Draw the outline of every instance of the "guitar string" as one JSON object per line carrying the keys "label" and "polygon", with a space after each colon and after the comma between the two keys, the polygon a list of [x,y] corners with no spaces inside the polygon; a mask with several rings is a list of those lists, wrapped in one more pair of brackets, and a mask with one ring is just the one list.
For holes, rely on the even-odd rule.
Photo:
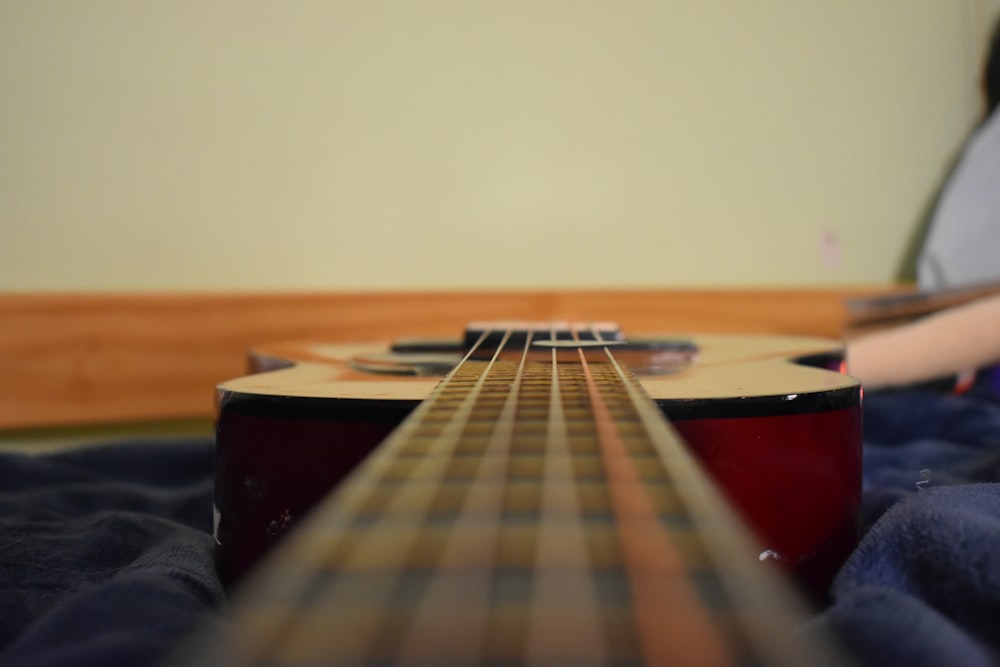
{"label": "guitar string", "polygon": [[[563,540],[553,542],[558,536],[551,521],[545,524],[547,530],[536,537],[543,543],[535,545],[535,567],[528,573],[532,580],[533,602],[537,604],[557,604],[559,613],[543,613],[532,616],[537,620],[557,621],[549,633],[538,624],[530,624],[527,630],[534,633],[534,646],[530,635],[525,643],[530,660],[538,664],[551,664],[551,657],[561,657],[552,651],[561,647],[552,639],[563,634],[567,617],[573,614],[589,616],[588,626],[595,630],[582,637],[575,635],[571,641],[575,664],[604,664],[604,639],[598,619],[599,615],[596,598],[591,588],[589,564],[586,559],[586,546],[578,510],[574,508],[570,525],[576,535],[575,545],[569,545]],[[559,420],[549,418],[548,422],[554,433],[562,432],[563,457],[551,453],[552,437],[547,443],[545,464],[549,472],[542,487],[548,494],[549,513],[552,513],[552,493],[558,493],[562,481],[562,498],[556,499],[556,506],[561,502],[566,510],[574,500],[572,478],[565,438],[566,426],[562,411],[557,367],[548,369],[552,376],[552,385],[550,389],[550,403],[554,404]],[[519,401],[520,388],[524,373],[527,352],[531,345],[534,332],[529,329],[515,380],[495,429],[491,442],[495,445],[500,444],[508,451],[512,443],[515,411]],[[483,552],[475,561],[488,566],[479,572],[489,572],[489,549],[497,547],[498,530],[502,522],[498,522],[499,517],[493,514],[490,529],[492,539],[481,539]],[[548,560],[564,560],[567,553],[584,560],[575,572],[566,573],[563,561],[558,569],[539,567]],[[441,643],[433,639],[429,630],[415,627],[410,630],[411,636],[423,638],[436,651],[440,650]],[[479,608],[483,614],[490,613],[491,622],[503,610],[487,607],[481,590],[478,596],[480,600]],[[467,583],[453,593],[460,593],[465,604],[476,589]],[[551,478],[552,461],[559,462],[567,469],[561,472],[562,480]],[[460,662],[473,658],[476,641],[465,641],[465,654]],[[483,645],[484,655],[492,657],[499,655],[498,648],[505,648],[510,651],[511,647]],[[436,616],[450,606],[426,602],[427,606],[433,609]],[[499,507],[503,504],[502,499],[494,496],[485,506]],[[449,636],[451,643],[451,656],[455,657],[454,643],[456,634],[452,632]],[[476,636],[475,632],[457,633],[467,639]],[[510,482],[500,477],[500,487],[506,489]],[[493,470],[498,473],[504,462],[496,461]],[[488,455],[482,458],[484,463],[494,461],[494,456]],[[473,488],[485,489],[489,487],[480,481]],[[479,618],[479,629],[485,628],[485,618]],[[554,327],[550,333],[552,339],[558,338]],[[516,654],[519,662],[524,660],[524,653]],[[537,607],[530,607],[527,613],[538,612]],[[552,350],[554,365],[557,358],[556,351]],[[460,534],[468,535],[470,531],[463,529]],[[506,631],[509,644],[510,627]],[[537,641],[544,636],[544,644]],[[544,546],[547,537],[549,546]],[[434,595],[426,597],[431,601]],[[568,654],[564,650],[562,658]],[[456,627],[452,622],[452,631]]]}
{"label": "guitar string", "polygon": [[[676,664],[680,663],[721,665],[730,664],[733,658],[719,630],[694,587],[682,557],[660,519],[659,514],[608,405],[584,349],[579,347],[578,354],[591,401],[608,484],[608,489],[630,590],[636,631],[645,660],[650,664]],[[629,406],[642,419],[644,396],[635,390],[630,379],[616,362],[608,345],[603,350],[617,375],[618,384],[625,389]],[[644,421],[647,441],[655,439]],[[603,341],[603,336],[596,331],[598,341]]]}
{"label": "guitar string", "polygon": [[[489,375],[488,368],[480,377],[475,388],[464,405],[466,409],[462,409],[458,410],[452,420],[456,435],[460,432],[461,428],[467,423],[469,413],[477,398]],[[467,361],[472,358],[476,351],[491,332],[484,332],[477,344],[462,360],[461,366],[464,366]],[[490,361],[489,367],[496,361],[499,356],[501,351],[505,348],[510,335],[509,330],[505,335],[501,343],[493,357]],[[558,382],[558,374],[557,369],[553,368],[553,381]],[[574,330],[570,332],[574,339],[579,340],[579,334]],[[586,356],[581,352],[581,360],[586,367]],[[444,475],[438,475],[437,479],[438,485],[442,480]],[[454,637],[450,636],[444,640],[446,645],[448,640],[454,641]],[[601,333],[595,332],[597,340],[601,340]],[[416,633],[411,632],[411,636],[419,636],[423,633],[416,632]],[[604,350],[610,355],[609,349],[605,346]],[[453,374],[458,373],[460,369],[456,368]],[[526,344],[530,346],[530,337]],[[638,620],[641,620],[642,616],[640,613]],[[475,641],[470,644],[475,646]],[[662,617],[659,622],[662,624]],[[557,359],[557,354],[553,356]],[[594,404],[599,404],[596,400]],[[553,338],[557,337],[553,334]],[[593,633],[597,635],[600,633]]]}
{"label": "guitar string", "polygon": [[[305,601],[326,594],[322,601],[329,609],[323,622],[330,627],[316,627],[317,616],[304,604],[289,608],[277,619],[273,613],[265,613],[259,624],[250,619],[249,629],[240,637],[241,653],[261,656],[262,661],[282,662],[286,654],[295,655],[299,646],[316,646],[318,640],[332,661],[339,655],[346,659],[368,654],[378,638],[382,622],[374,619],[358,624],[359,611],[350,603],[363,597],[377,618],[400,585],[401,572],[397,569],[381,579],[363,578],[370,588],[338,595],[336,578],[330,589],[312,575],[293,578],[290,573],[274,579],[273,590],[260,592],[259,599],[293,599]],[[403,425],[380,446],[376,454],[346,481],[333,500],[324,502],[316,513],[320,517],[300,527],[299,559],[307,563],[316,561],[317,550],[331,562],[344,562],[385,559],[382,553],[389,548],[397,553],[410,553],[416,548],[419,532],[394,526],[381,532],[367,531],[353,544],[341,536],[352,534],[351,524],[364,515],[363,509],[373,491],[369,481],[383,479],[398,458],[399,450],[406,445],[413,430],[433,408],[434,400],[428,400],[421,403]],[[386,514],[422,512],[426,515],[432,494],[408,495],[397,490]],[[424,491],[445,473],[440,465],[448,453],[443,451],[441,456],[419,458],[412,476],[426,479],[422,489],[411,486],[409,490]],[[433,396],[464,368],[494,331],[486,329],[459,362],[438,385]],[[337,612],[346,616],[341,627],[352,627],[356,630],[350,638],[336,632],[338,623],[327,623]],[[437,441],[453,448],[458,435],[453,428],[449,436]],[[454,415],[464,415],[470,408],[471,394]],[[302,573],[313,571],[307,567],[301,569]],[[346,547],[347,553],[337,552]]]}
{"label": "guitar string", "polygon": [[[708,568],[713,584],[719,588],[709,605],[696,601],[683,605],[688,611],[684,620],[727,635],[731,655],[754,656],[764,665],[798,665],[805,654],[819,665],[841,664],[844,657],[838,647],[818,636],[811,637],[808,652],[793,629],[806,615],[799,599],[771,572],[754,566],[755,541],[746,527],[734,514],[695,457],[679,438],[660,410],[614,355],[612,347],[604,347],[603,352],[629,396],[657,454],[673,480],[684,480],[679,484],[671,482],[704,550],[704,559],[695,566]],[[731,621],[723,625],[713,622],[709,615],[715,615],[718,604]],[[698,592],[689,586],[688,595],[698,596]],[[597,338],[603,340],[601,333],[596,331]]]}
{"label": "guitar string", "polygon": [[[472,388],[466,391],[459,407],[449,413],[447,422],[434,441],[438,448],[438,461],[442,466],[429,482],[432,488],[427,497],[428,501],[442,491],[443,485],[449,481],[448,464],[453,461],[472,412],[488,380],[490,372],[499,359],[513,332],[509,328],[501,334],[501,339],[489,360],[476,378]],[[430,627],[422,633],[416,632],[414,626],[434,616],[428,613],[428,593],[424,590],[415,609],[409,615],[409,620],[401,622],[406,628],[397,632],[397,636],[390,641],[381,640],[373,642],[381,651],[414,658],[419,661],[432,643],[423,641],[433,633]],[[446,388],[463,375],[465,368],[479,351],[497,331],[487,327],[466,355],[440,384],[434,396],[425,403],[427,414],[433,412]],[[429,507],[423,508],[424,520],[416,523],[414,541],[419,540],[421,534],[428,529]],[[456,534],[452,524],[445,538],[444,552]],[[439,572],[442,567],[442,554],[438,554],[430,572]],[[447,637],[438,646],[453,646]],[[440,582],[441,578],[431,574],[431,585],[435,579]],[[447,597],[448,591],[440,591],[437,595]],[[448,610],[448,605],[439,605],[439,610]],[[413,562],[408,556],[404,562]],[[463,503],[467,502],[467,490]],[[425,620],[420,622],[421,612]],[[423,416],[414,423],[419,424]]]}
{"label": "guitar string", "polygon": [[[592,574],[594,565],[589,559],[586,535],[572,462],[573,458],[559,374],[558,351],[554,347],[550,352],[548,371],[550,379],[541,497],[538,522],[546,530],[538,530],[535,565],[535,581],[529,613],[532,619],[526,643],[524,664],[542,667],[572,659],[574,665],[581,667],[608,664],[608,649]],[[583,629],[567,637],[566,627]],[[557,336],[553,326],[549,335],[553,341]]]}
{"label": "guitar string", "polygon": [[[507,331],[486,369],[482,374],[461,408],[455,412],[451,421],[452,433],[457,437],[468,420],[468,416],[489,376],[489,372],[508,342],[511,332]],[[458,374],[466,364],[477,352],[484,342],[493,331],[485,331],[473,347],[465,356],[457,367],[449,374],[449,378]],[[558,383],[558,355],[556,350],[552,350],[553,360],[553,382]],[[578,332],[574,329],[570,333],[575,340],[579,340]],[[409,636],[428,636],[424,633],[411,632]],[[444,479],[444,475],[436,475],[438,485]],[[445,640],[445,646],[449,640],[454,642],[454,636],[450,635]],[[595,338],[601,340],[601,334],[595,331]],[[525,352],[530,345],[530,335],[526,343]],[[445,438],[453,441],[449,449],[453,449],[455,438]],[[581,350],[581,358],[585,366],[586,359]],[[601,632],[594,632],[594,636],[600,636]],[[509,399],[508,405],[514,405],[514,402]],[[442,643],[430,642],[440,647]],[[510,436],[509,431],[505,439],[509,440]],[[477,642],[471,642],[469,646],[474,646]],[[554,330],[551,338],[556,339]],[[532,655],[539,656],[537,651]],[[523,357],[521,367],[523,373]],[[494,507],[500,503],[493,503]],[[604,351],[609,351],[606,346]]]}
{"label": "guitar string", "polygon": [[[433,497],[448,477],[447,465],[454,453],[470,415],[512,333],[510,329],[502,334],[500,343],[471,389],[467,391],[461,405],[449,412],[449,419],[439,436],[434,439],[437,450],[434,456],[420,458],[426,470],[414,472],[413,477],[422,478],[424,490],[419,503],[414,503],[412,496],[398,499],[409,514],[422,513],[426,520]],[[390,655],[401,648],[404,654],[421,653],[419,637],[428,637],[429,633],[413,632],[413,623],[383,616],[380,620],[375,619],[367,640],[358,646],[359,637],[352,637],[351,644],[357,647],[353,655],[360,654],[376,659],[380,655]],[[477,341],[461,361],[441,383],[433,396],[418,408],[420,414],[406,422],[411,431],[419,427],[426,416],[434,411],[444,388],[451,386],[452,380],[462,375],[467,365],[496,331],[492,329],[485,329]],[[425,521],[411,521],[409,533],[405,534],[397,530],[388,532],[395,550],[409,553],[402,563],[411,563],[419,542],[426,533]],[[376,597],[383,602],[376,607],[386,606],[397,609],[401,606],[390,604],[394,597],[408,597],[406,574],[397,569],[381,581],[382,593]],[[410,441],[404,430],[381,449],[385,454],[380,460],[391,464],[395,454]],[[434,598],[433,593],[418,603],[426,608]],[[454,634],[436,646],[447,646]],[[399,624],[412,626],[409,631],[398,629]],[[418,638],[414,644],[413,636]]]}
{"label": "guitar string", "polygon": [[[463,366],[468,362],[481,346],[491,332],[485,330],[470,350],[446,378],[450,378]],[[609,360],[623,380],[626,390],[635,399],[635,390],[627,379],[628,377],[612,355],[609,347],[606,346],[602,348]],[[552,379],[553,383],[558,383],[558,374],[556,366],[557,362],[557,352],[554,348],[551,352],[553,358]],[[593,328],[593,333],[598,341],[604,340],[602,333]],[[587,360],[585,355],[581,349],[579,352],[583,366],[587,366]],[[534,656],[539,664],[544,664],[536,653],[529,652],[529,656]],[[648,422],[647,418],[649,415],[640,410],[640,416],[643,418],[644,422]],[[662,616],[659,621],[659,629],[662,629],[664,624]],[[497,358],[499,350],[490,361],[491,365]],[[649,423],[646,423],[647,430],[655,431],[656,429],[650,427]],[[479,384],[481,385],[487,374],[484,373]],[[343,512],[334,512],[343,518]],[[574,331],[572,335],[578,339],[578,337]],[[273,621],[275,617],[271,616],[269,620]],[[557,338],[553,332],[553,339]],[[356,505],[350,504],[349,506],[357,507]],[[529,337],[528,345],[530,345],[530,335]],[[565,421],[563,421],[563,427],[565,427]],[[501,347],[507,343],[503,342]],[[437,482],[440,483],[440,476]],[[634,399],[632,403],[637,403]],[[505,336],[504,341],[508,340]],[[596,635],[600,633],[592,633]],[[241,649],[240,653],[244,653]],[[506,335],[509,335],[509,330]]]}
{"label": "guitar string", "polygon": [[[730,639],[738,644],[740,653],[755,655],[762,665],[798,665],[806,654],[817,666],[843,664],[841,652],[821,636],[809,637],[811,644],[807,650],[793,628],[807,616],[801,604],[774,572],[754,566],[755,541],[744,524],[733,513],[693,454],[689,452],[658,409],[639,413],[647,431],[655,435],[651,441],[657,449],[659,457],[668,462],[671,475],[687,480],[675,488],[705,550],[706,564],[722,591],[724,608],[735,625],[736,633],[730,632]],[[627,380],[628,373],[607,349],[606,356],[619,376]],[[626,388],[638,401],[643,392],[632,382],[626,382]]]}
{"label": "guitar string", "polygon": [[[407,632],[401,652],[403,659],[427,663],[438,659],[455,664],[474,664],[492,654],[488,649],[496,559],[498,555],[508,463],[513,436],[514,420],[532,338],[529,331],[516,369],[483,450],[478,456],[478,464],[474,478],[470,481],[459,513],[451,525],[446,543]],[[475,400],[479,399],[481,388],[492,384],[493,364],[483,371]],[[497,360],[507,347],[513,332],[509,328],[493,356]],[[468,425],[469,413],[462,418],[462,430]],[[468,568],[468,563],[475,563],[476,567]]]}

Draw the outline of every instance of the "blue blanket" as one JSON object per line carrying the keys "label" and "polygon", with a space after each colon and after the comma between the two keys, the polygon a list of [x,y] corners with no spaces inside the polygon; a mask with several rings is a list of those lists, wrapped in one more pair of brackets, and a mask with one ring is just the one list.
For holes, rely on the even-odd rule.
{"label": "blue blanket", "polygon": [[[0,665],[147,665],[159,660],[195,629],[219,622],[224,597],[212,561],[211,514],[213,447],[207,440],[165,442],[134,442],[39,456],[0,454]],[[924,392],[869,396],[866,402],[864,539],[834,581],[831,605],[816,616],[815,625],[835,631],[864,665],[913,667],[923,665],[992,665],[1000,663],[1000,471],[1000,404],[989,392],[956,397]]]}
{"label": "blue blanket", "polygon": [[831,605],[816,621],[837,633],[864,665],[917,667],[942,665],[983,666],[1000,664],[1000,406],[993,387],[981,387],[967,396],[946,396],[928,392],[909,392],[870,396],[865,404],[865,492],[863,502],[863,540],[834,580]]}
{"label": "blue blanket", "polygon": [[217,610],[224,596],[214,570],[211,508],[214,449],[210,440],[128,443],[41,456],[4,454],[0,461],[0,665],[67,666],[145,665],[155,663],[175,642],[196,627],[217,621]]}

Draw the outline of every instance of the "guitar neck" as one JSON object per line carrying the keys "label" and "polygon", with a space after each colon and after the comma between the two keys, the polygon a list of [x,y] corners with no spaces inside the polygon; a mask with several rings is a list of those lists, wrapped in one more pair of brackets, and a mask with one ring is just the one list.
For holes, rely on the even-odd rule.
{"label": "guitar neck", "polygon": [[760,553],[643,389],[606,348],[546,351],[541,358],[527,344],[518,358],[465,359],[356,472],[301,525],[237,597],[233,633],[208,640],[206,662],[297,665],[646,664],[818,664],[839,662],[840,656],[817,636],[807,652],[796,641],[795,626],[805,618],[796,596],[775,573],[750,566]]}

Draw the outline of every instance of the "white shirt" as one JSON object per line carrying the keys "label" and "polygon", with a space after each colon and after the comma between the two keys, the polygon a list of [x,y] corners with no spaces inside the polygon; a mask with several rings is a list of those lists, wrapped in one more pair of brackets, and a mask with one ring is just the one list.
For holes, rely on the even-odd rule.
{"label": "white shirt", "polygon": [[960,161],[942,193],[917,265],[918,286],[922,289],[937,289],[967,286],[1000,281],[1000,111],[996,111],[972,136]]}

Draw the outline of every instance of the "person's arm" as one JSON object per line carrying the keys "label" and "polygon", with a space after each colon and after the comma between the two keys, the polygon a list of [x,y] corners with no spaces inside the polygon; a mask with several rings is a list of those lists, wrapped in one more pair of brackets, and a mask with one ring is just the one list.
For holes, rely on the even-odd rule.
{"label": "person's arm", "polygon": [[956,375],[995,363],[1000,362],[1000,295],[981,299],[937,313],[915,322],[892,329],[863,336],[848,343],[848,373],[862,381],[864,387],[873,388],[906,385]]}

